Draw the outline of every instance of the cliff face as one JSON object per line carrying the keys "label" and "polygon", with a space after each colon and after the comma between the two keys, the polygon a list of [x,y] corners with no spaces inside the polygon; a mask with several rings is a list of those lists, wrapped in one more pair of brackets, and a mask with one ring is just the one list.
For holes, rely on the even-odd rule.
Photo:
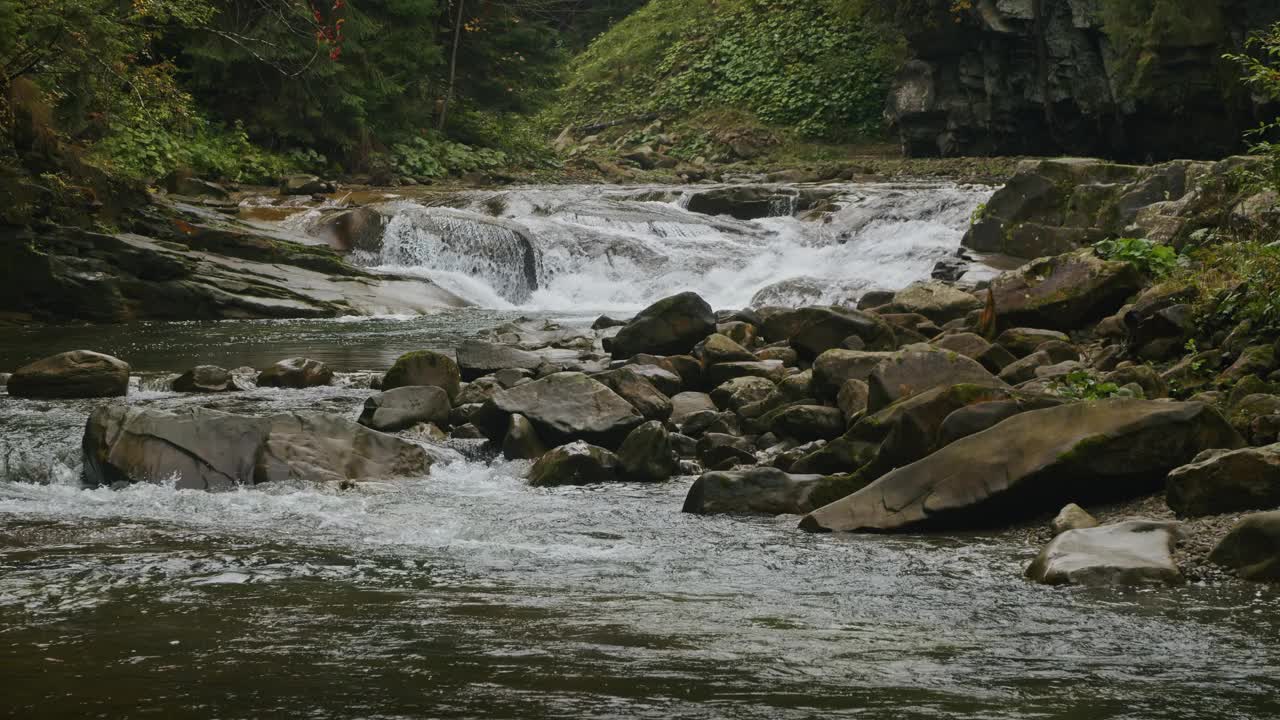
{"label": "cliff face", "polygon": [[888,109],[909,156],[1052,154],[1097,155],[1132,160],[1220,157],[1240,149],[1242,132],[1257,125],[1261,114],[1255,98],[1236,80],[1240,70],[1221,57],[1225,52],[1239,52],[1250,33],[1280,19],[1280,4],[1273,0],[965,0],[946,12],[935,11],[905,30],[911,58],[894,82]]}

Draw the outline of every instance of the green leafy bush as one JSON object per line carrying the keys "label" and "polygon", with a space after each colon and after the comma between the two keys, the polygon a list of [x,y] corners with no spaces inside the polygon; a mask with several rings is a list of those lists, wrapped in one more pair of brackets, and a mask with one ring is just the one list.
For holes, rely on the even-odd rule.
{"label": "green leafy bush", "polygon": [[1251,321],[1256,332],[1280,333],[1280,246],[1256,239],[1222,242],[1193,250],[1191,263],[1185,271],[1185,279],[1197,288],[1199,296],[1196,305],[1198,319],[1203,326],[1230,329],[1243,320]]}
{"label": "green leafy bush", "polygon": [[[1280,22],[1251,37],[1247,44],[1252,53],[1225,56],[1240,65],[1245,72],[1244,80],[1258,95],[1280,101]],[[1247,137],[1253,140],[1252,152],[1267,159],[1264,168],[1254,179],[1267,188],[1280,192],[1280,142],[1272,141],[1280,131],[1280,118],[1273,118],[1249,133]]]}
{"label": "green leafy bush", "polygon": [[451,174],[459,174],[480,170],[491,170],[508,164],[508,157],[501,151],[484,148],[476,148],[444,139],[436,133],[425,137],[417,137],[392,147],[391,165],[398,174],[418,178],[436,178]]}
{"label": "green leafy bush", "polygon": [[[306,165],[284,156],[268,152],[252,144],[241,125],[226,129],[199,121],[191,131],[181,131],[153,124],[137,123],[114,128],[108,136],[94,146],[92,157],[108,168],[134,178],[154,180],[180,169],[190,170],[199,176],[238,182],[265,184],[274,183],[279,177]],[[300,158],[322,160],[319,156],[303,154]]]}
{"label": "green leafy bush", "polygon": [[1101,382],[1086,369],[1081,369],[1073,371],[1057,382],[1053,390],[1060,397],[1077,400],[1097,400],[1126,395],[1122,388],[1115,383],[1107,382]]}
{"label": "green leafy bush", "polygon": [[1169,275],[1178,265],[1178,255],[1174,248],[1144,239],[1134,238],[1120,238],[1102,241],[1094,245],[1095,251],[1098,255],[1106,259],[1126,262],[1133,264],[1143,273],[1154,278],[1160,278]]}

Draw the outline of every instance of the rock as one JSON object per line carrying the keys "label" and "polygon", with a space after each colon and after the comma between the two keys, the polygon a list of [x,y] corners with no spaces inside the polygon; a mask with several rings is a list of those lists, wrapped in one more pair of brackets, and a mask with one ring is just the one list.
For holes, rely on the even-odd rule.
{"label": "rock", "polygon": [[1222,385],[1232,384],[1249,375],[1265,376],[1277,366],[1276,352],[1272,345],[1254,345],[1246,348],[1229,368],[1220,375],[1218,382]]}
{"label": "rock", "polygon": [[[732,321],[717,324],[717,332],[733,341],[742,347],[747,348],[755,346],[758,341],[757,325],[751,322],[737,321]],[[757,319],[756,322],[763,322]]]}
{"label": "rock", "polygon": [[1238,522],[1212,552],[1209,559],[1212,563],[1232,569],[1243,579],[1257,581],[1280,581],[1280,511],[1247,515]]}
{"label": "rock", "polygon": [[447,425],[450,418],[451,406],[447,392],[443,388],[428,386],[405,386],[385,391],[369,398],[358,421],[362,425],[383,432],[395,432],[408,429],[420,423],[432,423],[438,425]]}
{"label": "rock", "polygon": [[741,220],[752,220],[783,215],[790,215],[796,196],[781,193],[774,188],[749,186],[736,186],[710,190],[694,194],[688,201],[687,211],[715,216],[728,216]]}
{"label": "rock", "polygon": [[1037,582],[1054,585],[1135,585],[1156,584],[1169,585],[1182,583],[1184,579],[1173,559],[1172,552],[1180,536],[1179,524],[1175,523],[1140,520],[1132,520],[1094,528],[1067,530],[1051,541],[1027,570],[1027,576]]}
{"label": "rock", "polygon": [[787,367],[795,367],[798,362],[798,354],[795,350],[788,347],[767,347],[761,349],[754,353],[757,360],[764,361],[774,360],[780,362]]}
{"label": "rock", "polygon": [[54,399],[116,397],[127,395],[128,390],[130,366],[123,361],[107,355],[85,350],[76,350],[45,358],[20,368],[10,376],[6,387],[10,396],[23,398]]}
{"label": "rock", "polygon": [[192,176],[188,173],[174,172],[165,178],[165,189],[170,193],[192,198],[211,198],[219,200],[226,200],[230,198],[230,194],[227,189],[215,183]]}
{"label": "rock", "polygon": [[813,365],[815,392],[822,398],[832,398],[849,380],[867,381],[874,370],[883,362],[893,357],[894,353],[884,352],[869,352],[834,349],[825,352],[818,356]]}
{"label": "rock", "polygon": [[1078,505],[1072,503],[1064,507],[1053,520],[1051,524],[1051,529],[1055,536],[1071,530],[1082,530],[1096,527],[1100,524],[1095,518]]}
{"label": "rock", "polygon": [[1023,358],[1035,352],[1045,343],[1051,341],[1070,342],[1070,338],[1062,332],[1032,328],[1011,328],[1002,332],[996,339],[996,344],[1005,348],[1017,358]]}
{"label": "rock", "polygon": [[[892,327],[885,321],[869,313],[846,308],[824,307],[807,307],[796,311],[795,329],[786,339],[804,356],[814,358],[829,350],[842,347],[846,339],[857,336],[866,350],[883,351],[896,349],[898,343]],[[777,315],[766,320],[766,326],[775,322]]]}
{"label": "rock", "polygon": [[[625,366],[648,381],[660,392],[669,397],[679,394],[686,386],[695,387],[699,383],[690,381],[684,372],[689,372],[692,378],[692,371],[685,369],[679,359],[686,356],[675,356],[668,358],[661,358],[662,363],[654,362],[641,362],[636,359],[645,356],[637,356]],[[701,377],[701,369],[699,365],[697,377]]]}
{"label": "rock", "polygon": [[975,333],[966,332],[944,335],[934,339],[931,344],[941,349],[957,353],[976,361],[990,372],[996,374],[1000,373],[1004,368],[1013,363],[1016,359],[1010,352],[1001,346],[993,344]]}
{"label": "rock", "polygon": [[1063,405],[1065,401],[1055,396],[1020,393],[1007,400],[989,400],[957,409],[946,417],[938,431],[937,447],[943,447],[962,438],[982,432],[997,425],[1007,419],[1025,412]]}
{"label": "rock", "polygon": [[330,385],[334,376],[333,371],[322,362],[305,358],[294,358],[280,361],[258,374],[257,385],[261,387],[300,389]]}
{"label": "rock", "polygon": [[466,340],[461,343],[456,351],[457,358],[456,363],[463,379],[469,382],[504,369],[515,368],[537,370],[544,360],[541,355],[504,345],[476,340]]}
{"label": "rock", "polygon": [[821,475],[790,475],[774,468],[754,468],[746,471],[728,471],[707,473],[698,478],[690,489],[683,507],[683,512],[702,515],[730,513],[759,513],[772,515],[803,514],[814,509],[809,499],[814,489],[824,481]]}
{"label": "rock", "polygon": [[757,361],[755,362],[726,362],[711,366],[707,369],[705,379],[710,386],[717,387],[731,380],[748,377],[762,378],[773,383],[779,382],[787,375],[787,369],[778,361]]}
{"label": "rock", "polygon": [[914,284],[895,294],[892,300],[878,310],[881,315],[888,313],[916,313],[940,324],[963,317],[972,311],[983,308],[983,303],[971,294],[941,282],[923,282]]}
{"label": "rock", "polygon": [[677,426],[682,426],[693,415],[700,412],[715,412],[717,408],[716,404],[708,394],[695,392],[684,392],[676,395],[671,398],[672,411],[670,421]]}
{"label": "rock", "polygon": [[530,421],[521,414],[512,414],[510,419],[506,433],[502,443],[503,456],[509,460],[535,460],[543,456],[548,451]]}
{"label": "rock", "polygon": [[485,436],[478,428],[468,423],[461,425],[456,425],[450,435],[454,440],[486,440]]}
{"label": "rock", "polygon": [[846,431],[845,416],[839,408],[810,405],[792,405],[781,410],[773,417],[771,427],[772,431],[784,437],[792,438],[801,442],[807,442],[818,439],[829,440],[839,437]]}
{"label": "rock", "polygon": [[713,333],[700,342],[693,350],[694,357],[701,359],[706,366],[729,362],[756,362],[757,358],[738,343],[725,336],[718,333]]}
{"label": "rock", "polygon": [[533,371],[522,368],[508,368],[495,372],[493,377],[500,387],[504,389],[508,389],[520,384],[536,379],[536,375]]}
{"label": "rock", "polygon": [[329,246],[339,253],[361,252],[377,257],[381,252],[386,228],[392,219],[373,208],[365,207],[358,207],[339,212],[326,218],[316,234],[327,242]]}
{"label": "rock", "polygon": [[461,372],[456,362],[446,355],[432,351],[417,351],[400,356],[383,378],[383,390],[389,390],[410,386],[431,386],[443,389],[451,402],[457,401],[461,390]]}
{"label": "rock", "polygon": [[1280,506],[1280,444],[1265,447],[1240,449],[1231,451],[1208,451],[1195,458],[1191,464],[1173,470],[1168,476],[1166,497],[1169,507],[1180,516],[1203,516],[1251,510],[1269,510]]}
{"label": "rock", "polygon": [[541,438],[552,445],[581,440],[607,447],[617,447],[631,430],[644,421],[633,406],[604,385],[580,373],[567,372],[554,374],[542,379],[497,392],[472,416],[471,421],[496,443],[502,440],[508,427],[510,415],[521,414],[531,422]]}
{"label": "rock", "polygon": [[538,487],[573,485],[578,486],[618,481],[618,459],[615,454],[603,448],[578,441],[548,451],[535,463],[528,476],[531,485]]}
{"label": "rock", "polygon": [[120,482],[166,482],[176,478],[178,489],[230,490],[240,486],[295,479],[313,482],[347,482],[378,478],[419,475],[427,473],[432,462],[420,446],[363,427],[341,417],[319,413],[287,413],[268,418],[239,416],[202,408],[188,408],[175,413],[123,406],[103,406],[94,411],[86,426],[83,446],[86,481],[95,485],[110,485]]}
{"label": "rock", "polygon": [[842,412],[847,422],[851,422],[867,413],[869,402],[869,387],[867,383],[861,380],[852,379],[845,382],[837,396],[837,406]]}
{"label": "rock", "polygon": [[710,397],[717,409],[738,412],[748,405],[762,401],[769,397],[776,389],[776,384],[767,379],[756,377],[740,377],[723,383],[710,393]]}
{"label": "rock", "polygon": [[613,339],[611,354],[616,359],[626,358],[641,353],[660,355],[677,355],[689,353],[698,342],[715,332],[715,317],[710,306],[698,294],[687,292],[660,300],[642,311],[631,321],[621,329]]}
{"label": "rock", "polygon": [[1147,399],[1156,399],[1168,396],[1168,386],[1156,370],[1148,365],[1136,365],[1120,368],[1104,375],[1102,379],[1104,383],[1113,383],[1121,387],[1132,384],[1136,384],[1142,388],[1143,396]]}
{"label": "rock", "polygon": [[281,179],[279,190],[282,195],[305,196],[337,192],[335,183],[322,180],[318,177],[307,175],[292,175]]}
{"label": "rock", "polygon": [[727,470],[742,464],[753,464],[755,460],[755,449],[753,444],[743,438],[728,434],[707,432],[698,440],[697,453],[698,458],[706,468]]}
{"label": "rock", "polygon": [[1052,362],[1051,356],[1045,352],[1036,352],[1006,366],[997,377],[1004,382],[1015,386],[1036,378],[1038,369],[1050,366]]}
{"label": "rock", "polygon": [[607,315],[602,315],[593,322],[591,329],[597,331],[615,327],[621,327],[626,325],[628,321],[613,318]]}
{"label": "rock", "polygon": [[651,421],[643,424],[631,432],[623,443],[618,453],[621,472],[624,479],[639,482],[666,482],[678,471],[678,460],[669,434],[661,422]]}
{"label": "rock", "polygon": [[455,406],[479,405],[484,403],[500,390],[504,390],[493,375],[479,378],[469,383],[464,383],[455,402]]}
{"label": "rock", "polygon": [[1142,277],[1133,264],[1103,260],[1094,255],[1091,249],[1037,260],[1015,271],[1005,273],[995,279],[990,286],[994,295],[998,322],[1004,328],[1028,326],[1062,330],[1074,329],[1115,312],[1124,304],[1125,300],[1143,287]]}
{"label": "rock", "polygon": [[965,437],[910,465],[894,470],[859,492],[807,515],[802,527],[812,531],[884,531],[936,527],[994,527],[1039,512],[1049,512],[1071,501],[1090,502],[1132,497],[1156,489],[1168,473],[1207,449],[1240,447],[1243,441],[1215,411],[1203,404],[1132,400],[1108,400],[1077,403],[1019,414],[983,432]]}
{"label": "rock", "polygon": [[185,393],[218,393],[245,389],[239,386],[231,372],[220,367],[209,365],[202,365],[187,371],[173,381],[172,388],[174,392]]}
{"label": "rock", "polygon": [[869,395],[868,409],[873,412],[904,399],[939,386],[950,386],[969,383],[997,387],[1003,383],[975,361],[958,354],[920,346],[921,349],[908,349],[896,353],[879,364],[868,377]]}
{"label": "rock", "polygon": [[654,387],[652,383],[632,366],[625,366],[616,370],[598,374],[591,378],[608,387],[625,400],[646,420],[654,420],[665,421],[671,417],[673,410],[672,401]]}

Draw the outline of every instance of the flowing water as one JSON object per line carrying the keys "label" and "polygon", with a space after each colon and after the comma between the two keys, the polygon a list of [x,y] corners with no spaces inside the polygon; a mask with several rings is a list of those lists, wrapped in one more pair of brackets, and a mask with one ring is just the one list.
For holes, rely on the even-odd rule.
{"label": "flowing water", "polygon": [[[491,460],[471,442],[431,448],[441,458],[429,476],[344,491],[290,484],[215,495],[144,484],[118,491],[80,488],[78,442],[93,401],[31,401],[0,397],[0,716],[20,718],[815,718],[1266,718],[1280,716],[1280,592],[1272,587],[1230,583],[1155,590],[1050,589],[1020,579],[1036,549],[1015,536],[849,537],[797,533],[796,518],[700,518],[679,513],[690,477],[663,485],[533,489],[520,479],[526,465]],[[740,307],[762,292],[778,302],[833,300],[926,277],[934,261],[954,251],[969,214],[989,190],[948,186],[850,187],[827,222],[778,216],[749,222],[696,217],[682,208],[686,197],[592,188],[526,189],[465,197],[442,209],[400,201],[381,248],[364,261],[448,283],[483,307],[425,317],[279,322],[160,323],[108,328],[64,327],[0,331],[0,370],[77,345],[114,353],[133,362],[140,385],[124,402],[164,409],[198,404],[251,414],[306,408],[354,415],[369,393],[364,372],[381,370],[408,348],[444,347],[521,314],[584,326],[599,311],[625,312],[675,289],[698,289],[720,307]],[[299,353],[323,359],[344,372],[334,387],[303,391],[257,390],[214,399],[164,392],[164,378],[197,362],[258,366]]]}

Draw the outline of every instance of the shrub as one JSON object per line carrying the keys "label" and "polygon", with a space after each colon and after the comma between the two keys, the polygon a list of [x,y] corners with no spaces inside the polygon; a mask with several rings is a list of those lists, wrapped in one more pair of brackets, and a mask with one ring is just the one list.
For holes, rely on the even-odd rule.
{"label": "shrub", "polygon": [[1098,242],[1094,247],[1097,254],[1105,259],[1127,262],[1132,264],[1149,277],[1160,278],[1169,275],[1178,265],[1178,255],[1174,248],[1144,239],[1134,238],[1119,238]]}
{"label": "shrub", "polygon": [[1072,372],[1057,381],[1053,391],[1060,397],[1077,400],[1096,400],[1128,395],[1119,385],[1109,382],[1101,382],[1087,370],[1079,369]]}

